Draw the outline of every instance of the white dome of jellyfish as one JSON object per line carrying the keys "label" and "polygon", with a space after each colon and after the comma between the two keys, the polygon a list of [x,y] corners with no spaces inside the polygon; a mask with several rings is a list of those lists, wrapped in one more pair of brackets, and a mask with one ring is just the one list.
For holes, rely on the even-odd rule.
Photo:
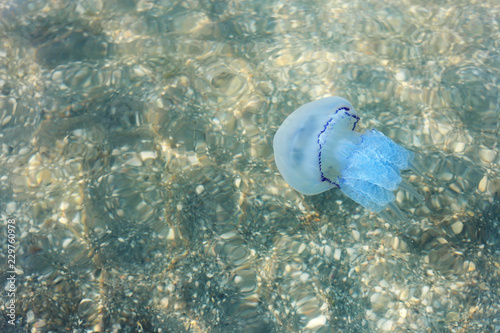
{"label": "white dome of jellyfish", "polygon": [[306,195],[315,195],[335,187],[339,188],[343,193],[372,212],[377,213],[390,223],[400,228],[407,237],[406,232],[386,210],[388,207],[400,220],[407,220],[406,215],[396,206],[394,192],[398,187],[407,191],[421,202],[424,198],[414,190],[412,186],[401,178],[401,170],[411,169],[422,175],[419,167],[415,161],[413,153],[397,144],[380,132],[374,129],[368,130],[362,133],[355,130],[360,119],[352,105],[345,99],[338,97],[328,97],[311,102],[300,107],[287,117],[276,132],[273,143],[276,164],[285,181],[294,189]]}

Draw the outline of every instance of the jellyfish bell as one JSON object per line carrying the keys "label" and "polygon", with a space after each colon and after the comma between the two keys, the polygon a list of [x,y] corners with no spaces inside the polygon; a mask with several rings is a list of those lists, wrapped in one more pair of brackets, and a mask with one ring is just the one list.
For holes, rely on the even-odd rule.
{"label": "jellyfish bell", "polygon": [[[276,165],[286,182],[294,189],[306,195],[318,194],[337,186],[335,180],[340,174],[341,169],[346,160],[340,156],[346,152],[338,151],[338,157],[328,158],[334,154],[322,149],[328,140],[333,141],[337,140],[357,142],[361,133],[354,132],[358,118],[355,110],[347,100],[339,97],[328,97],[301,106],[286,118],[274,136],[273,145]],[[336,145],[341,149],[343,145]]]}
{"label": "jellyfish bell", "polygon": [[371,211],[378,213],[390,222],[394,222],[383,210],[389,208],[400,218],[406,219],[404,215],[394,203],[395,199],[394,192],[399,186],[408,191],[419,200],[424,200],[412,187],[401,179],[401,170],[411,169],[414,158],[413,153],[395,143],[379,131],[373,129],[360,133],[355,130],[360,119],[352,105],[345,99],[338,97],[326,97],[301,106],[286,118],[276,133],[273,142],[275,161],[279,171],[289,186],[306,195],[318,194],[337,186],[345,194]]}

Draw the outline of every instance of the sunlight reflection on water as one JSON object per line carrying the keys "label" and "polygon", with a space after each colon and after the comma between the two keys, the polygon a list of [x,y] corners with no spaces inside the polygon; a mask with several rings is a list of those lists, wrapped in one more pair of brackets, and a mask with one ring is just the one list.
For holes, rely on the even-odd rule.
{"label": "sunlight reflection on water", "polygon": [[[1,201],[4,214],[14,215],[19,221],[18,258],[17,324],[27,329],[116,331],[231,332],[284,332],[457,331],[479,332],[499,330],[498,260],[499,250],[498,218],[499,162],[499,49],[498,6],[495,1],[472,2],[292,1],[119,1],[83,0],[74,2],[10,1],[0,6],[0,131]],[[426,197],[425,203],[415,203],[406,192],[397,192],[397,201],[412,219],[403,223],[413,242],[335,190],[307,198],[289,188],[273,165],[272,137],[280,124],[298,106],[331,94],[348,98],[360,114],[363,128],[375,128],[418,154],[433,180],[412,176],[409,181]]]}

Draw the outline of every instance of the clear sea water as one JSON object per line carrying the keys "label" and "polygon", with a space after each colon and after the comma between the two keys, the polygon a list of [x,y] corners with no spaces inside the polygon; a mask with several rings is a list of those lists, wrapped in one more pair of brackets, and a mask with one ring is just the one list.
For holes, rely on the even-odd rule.
{"label": "clear sea water", "polygon": [[[2,229],[0,240],[0,330],[9,332],[500,332],[500,156],[499,152],[500,4],[497,0],[475,1],[348,1],[322,0],[238,1],[84,0],[50,1],[5,0],[0,2],[0,213]],[[396,192],[397,204],[409,219],[398,221],[410,237],[334,189],[315,196],[304,196],[287,186],[274,164],[272,139],[281,122],[300,105],[327,96],[342,96],[351,102],[361,117],[361,130],[375,128],[416,154],[426,174],[404,173],[404,178],[426,199],[420,203],[405,191]],[[15,275],[15,298],[11,294],[11,276]]]}

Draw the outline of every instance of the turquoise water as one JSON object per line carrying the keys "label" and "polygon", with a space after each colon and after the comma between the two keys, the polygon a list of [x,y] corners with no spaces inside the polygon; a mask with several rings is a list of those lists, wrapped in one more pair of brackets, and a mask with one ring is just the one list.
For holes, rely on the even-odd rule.
{"label": "turquoise water", "polygon": [[[1,332],[500,332],[499,260],[500,250],[499,153],[500,7],[496,1],[122,1],[78,0],[74,1],[3,1],[0,6],[0,201],[3,235],[8,235],[9,219],[15,219],[15,269],[8,268],[8,236],[1,238],[0,282],[6,287],[9,275],[16,274],[15,325],[9,324],[8,293],[1,293]],[[287,186],[274,164],[272,139],[281,122],[300,105],[327,96],[341,96],[349,100],[361,116],[360,129],[375,128],[416,154],[426,173],[423,177],[409,172],[404,176],[426,200],[420,203],[405,191],[397,191],[396,202],[410,219],[399,222],[410,237],[333,189],[316,196],[304,196]]]}

